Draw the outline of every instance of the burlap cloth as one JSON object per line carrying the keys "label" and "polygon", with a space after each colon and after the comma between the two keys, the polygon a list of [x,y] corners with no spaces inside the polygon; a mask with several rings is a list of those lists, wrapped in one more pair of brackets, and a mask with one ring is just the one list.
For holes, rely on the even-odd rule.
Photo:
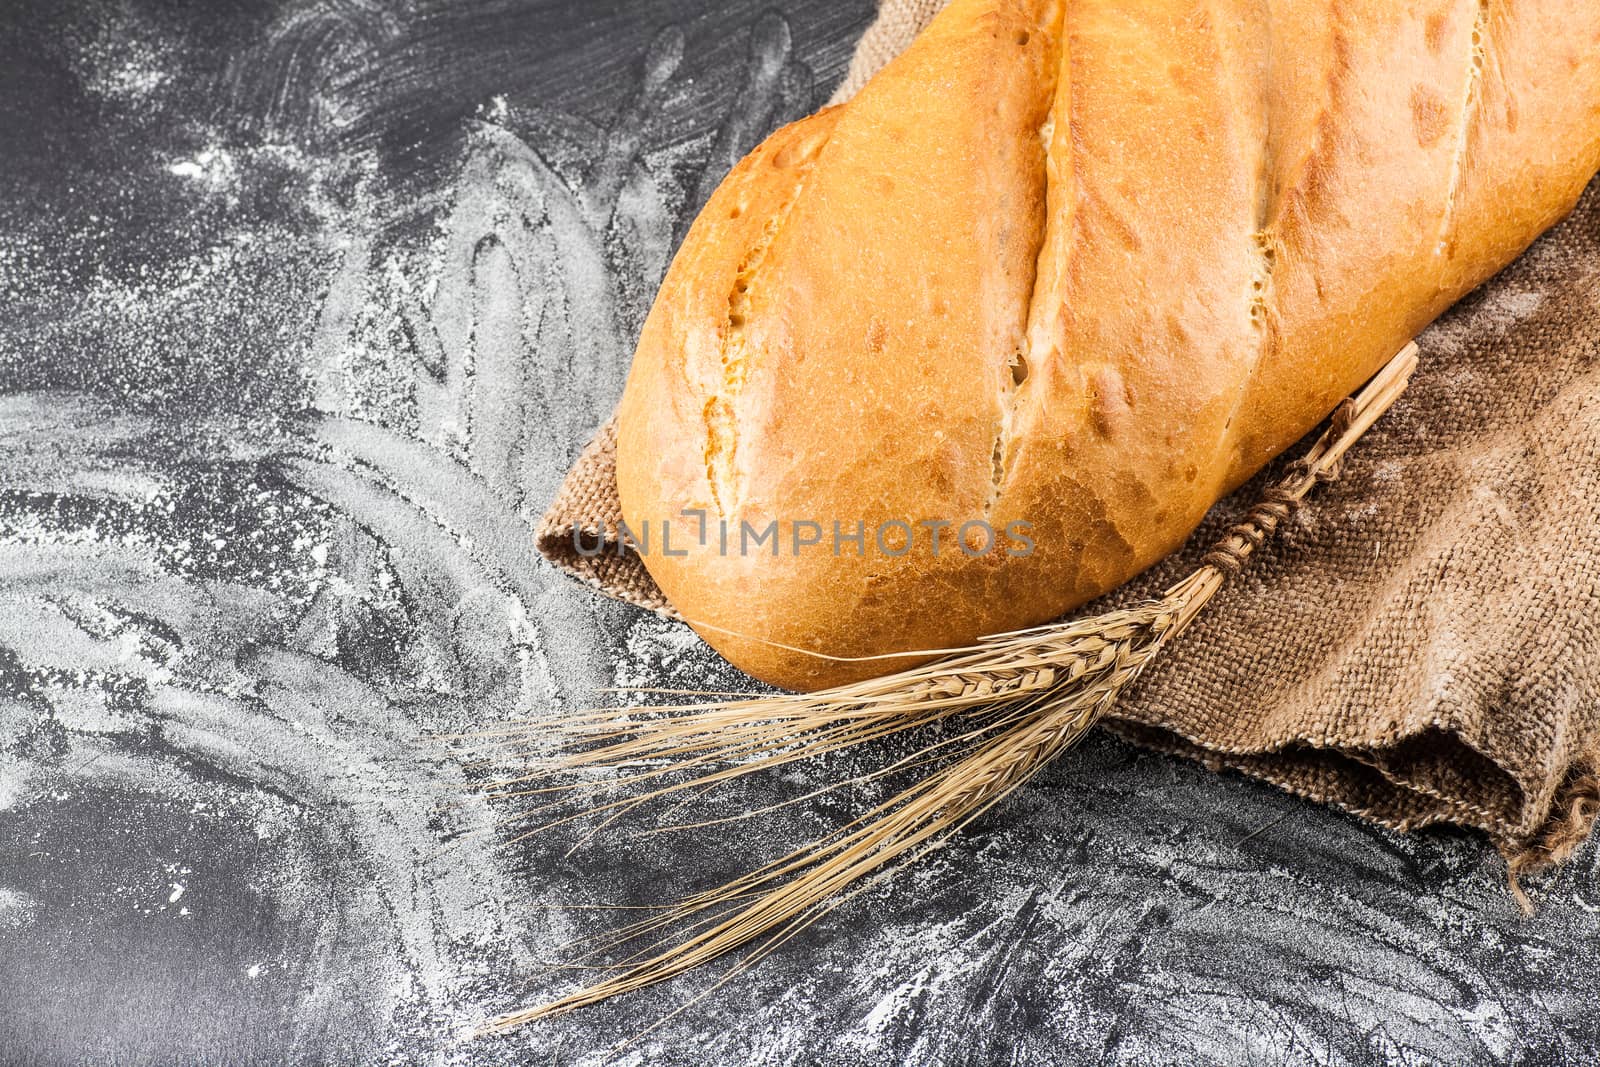
{"label": "burlap cloth", "polygon": [[[1124,700],[1109,727],[1140,744],[1239,771],[1403,830],[1445,821],[1483,829],[1519,870],[1562,860],[1587,836],[1600,805],[1600,324],[1600,187],[1597,181],[1572,217],[1420,337],[1422,369],[1396,409],[1358,446],[1342,481],[1325,489]],[[614,541],[620,516],[614,477],[615,428],[606,426],[573,468],[537,532],[539,549],[559,566],[610,594],[670,616],[671,610],[635,555],[581,556],[574,548],[574,521],[595,520],[584,533]],[[878,20],[865,34],[837,100],[850,95],[927,23],[943,0],[885,0]],[[1089,610],[1157,594],[1194,564],[1214,538],[1253,501],[1262,478],[1218,506],[1185,551]]]}

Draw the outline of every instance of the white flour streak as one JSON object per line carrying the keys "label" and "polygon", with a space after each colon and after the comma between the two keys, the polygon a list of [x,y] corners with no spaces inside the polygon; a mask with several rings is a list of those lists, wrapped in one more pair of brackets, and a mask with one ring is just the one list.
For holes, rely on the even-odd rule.
{"label": "white flour streak", "polygon": [[238,167],[232,154],[222,148],[212,147],[203,150],[191,158],[175,161],[167,167],[172,174],[197,182],[213,194],[228,192],[236,186],[238,179]]}
{"label": "white flour streak", "polygon": [[23,927],[34,921],[40,907],[37,901],[25,894],[0,886],[0,929]]}

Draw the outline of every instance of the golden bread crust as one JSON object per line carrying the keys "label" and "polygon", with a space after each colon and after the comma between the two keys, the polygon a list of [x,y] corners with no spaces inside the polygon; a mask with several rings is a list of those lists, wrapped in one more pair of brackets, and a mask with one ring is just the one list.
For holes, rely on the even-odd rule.
{"label": "golden bread crust", "polygon": [[[619,418],[618,481],[624,513],[635,532],[672,524],[673,556],[656,540],[645,562],[669,599],[715,648],[755,677],[808,690],[910,664],[910,659],[854,659],[945,647],[1054,618],[1126,581],[1180,545],[1212,504],[1304,434],[1425,325],[1567,213],[1600,163],[1600,6],[1589,3],[1179,2],[956,0],[851,102],[780,130],[732,172],[694,224],[665,281],[639,344]],[[987,554],[951,550],[959,526],[979,520],[1000,535]],[[916,531],[906,555],[879,551],[872,532],[899,521]],[[759,532],[776,520],[780,552],[738,550],[742,523]],[[868,552],[834,551],[833,523],[868,530]],[[824,530],[823,544],[794,549],[809,520]],[[952,522],[936,556],[924,522]],[[1005,530],[1027,522],[1032,554]],[[734,533],[730,552],[718,551],[720,521]]]}

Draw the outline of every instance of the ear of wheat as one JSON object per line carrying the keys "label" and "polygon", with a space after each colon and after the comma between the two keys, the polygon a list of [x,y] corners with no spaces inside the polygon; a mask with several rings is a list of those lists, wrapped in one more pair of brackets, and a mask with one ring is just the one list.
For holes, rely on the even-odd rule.
{"label": "ear of wheat", "polygon": [[[1198,569],[1153,602],[1103,615],[998,635],[925,665],[825,691],[659,706],[623,714],[616,708],[580,713],[559,721],[577,743],[537,764],[532,773],[493,784],[502,796],[541,798],[531,814],[555,812],[576,797],[620,787],[626,799],[580,803],[582,815],[607,814],[606,822],[650,800],[681,793],[687,798],[737,776],[815,757],[937,723],[944,727],[940,739],[865,776],[868,780],[939,762],[937,770],[828,836],[709,892],[700,893],[622,929],[595,953],[622,945],[646,943],[611,976],[559,999],[489,1021],[485,1031],[505,1031],[668,979],[761,938],[767,939],[734,969],[751,964],[833,908],[851,891],[899,861],[927,852],[1008,796],[1084,735],[1320,483],[1337,477],[1344,454],[1401,395],[1417,365],[1415,344],[1404,348],[1358,395],[1342,403],[1321,439],[1206,556]],[[561,775],[595,768],[622,772],[604,783],[561,781]],[[825,785],[808,796],[863,780]],[[689,932],[674,938],[668,932],[686,924]]]}

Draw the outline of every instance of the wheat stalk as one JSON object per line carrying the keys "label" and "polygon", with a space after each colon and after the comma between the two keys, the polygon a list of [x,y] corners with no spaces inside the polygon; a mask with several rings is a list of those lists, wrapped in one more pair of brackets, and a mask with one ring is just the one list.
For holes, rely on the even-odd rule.
{"label": "wheat stalk", "polygon": [[[662,706],[624,715],[615,709],[580,713],[562,722],[579,739],[576,747],[539,761],[533,773],[493,784],[502,795],[554,797],[535,812],[553,810],[574,794],[608,787],[647,787],[623,799],[588,805],[581,814],[621,813],[653,798],[715,786],[732,777],[829,753],[934,723],[958,724],[953,734],[865,777],[869,779],[935,760],[952,749],[963,754],[837,831],[760,869],[620,930],[604,949],[662,935],[608,978],[551,1002],[495,1018],[483,1029],[501,1032],[647,986],[695,968],[765,935],[771,940],[736,966],[730,976],[786,940],[899,859],[928,851],[1012,793],[1083,736],[1319,484],[1337,477],[1344,454],[1402,394],[1418,362],[1414,343],[1397,354],[1359,394],[1343,403],[1318,443],[1204,559],[1201,566],[1157,601],[1094,617],[997,635],[922,666],[824,691]],[[541,784],[560,771],[630,767],[610,783]],[[676,941],[663,932],[687,921],[692,932]]]}

